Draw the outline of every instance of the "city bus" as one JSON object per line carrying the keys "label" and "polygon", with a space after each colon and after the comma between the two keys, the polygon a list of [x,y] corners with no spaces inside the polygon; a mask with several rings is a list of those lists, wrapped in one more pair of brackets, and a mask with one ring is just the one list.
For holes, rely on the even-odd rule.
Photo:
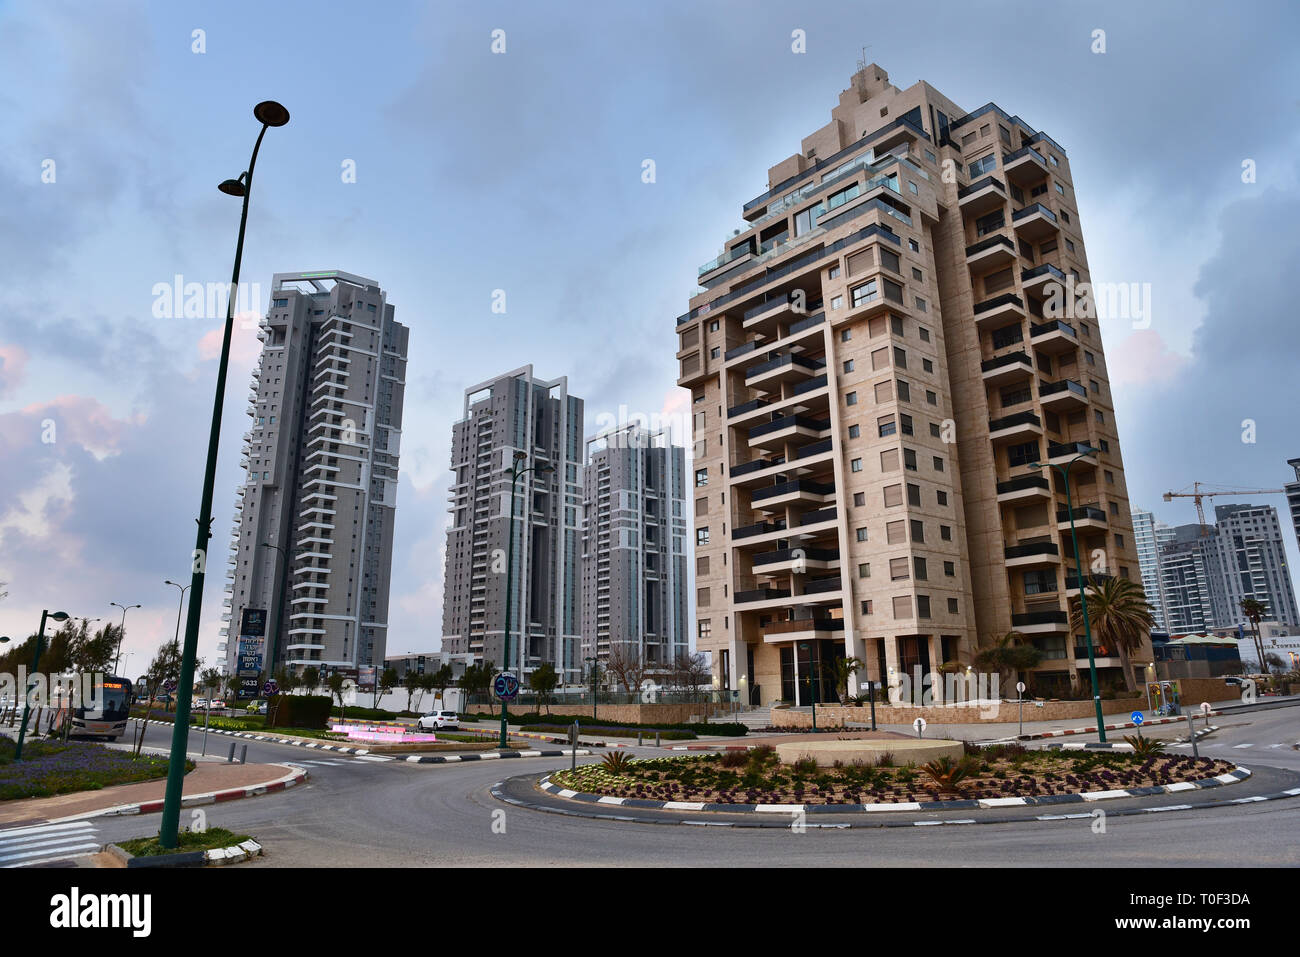
{"label": "city bus", "polygon": [[[125,732],[133,693],[133,685],[128,679],[107,675],[95,683],[94,692],[95,710],[80,705],[72,711],[69,735],[103,738],[113,742]],[[65,703],[60,707],[56,727],[59,733],[63,732],[65,723],[68,719],[69,705]]]}

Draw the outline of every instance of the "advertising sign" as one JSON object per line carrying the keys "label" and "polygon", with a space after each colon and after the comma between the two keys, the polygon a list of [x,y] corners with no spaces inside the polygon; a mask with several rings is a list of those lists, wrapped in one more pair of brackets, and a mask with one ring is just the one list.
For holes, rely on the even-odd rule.
{"label": "advertising sign", "polygon": [[358,669],[357,682],[359,690],[366,692],[371,692],[374,690],[376,681],[376,668],[372,666],[363,666]]}
{"label": "advertising sign", "polygon": [[249,675],[256,676],[262,671],[262,655],[240,655],[238,665],[237,673],[241,676]]}
{"label": "advertising sign", "polygon": [[241,620],[239,632],[240,636],[247,636],[264,637],[266,633],[266,619],[267,613],[265,609],[243,608],[241,615]]}
{"label": "advertising sign", "polygon": [[237,698],[240,700],[249,700],[257,698],[260,690],[257,675],[245,677],[241,676],[239,686],[237,690]]}

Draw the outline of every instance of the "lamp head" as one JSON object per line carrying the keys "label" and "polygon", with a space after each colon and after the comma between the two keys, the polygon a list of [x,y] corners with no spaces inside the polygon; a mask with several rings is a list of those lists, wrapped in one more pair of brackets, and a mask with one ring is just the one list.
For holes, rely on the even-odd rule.
{"label": "lamp head", "polygon": [[1036,462],[1027,463],[1026,468],[1033,470],[1041,470],[1043,467],[1041,463],[1034,461]]}
{"label": "lamp head", "polygon": [[50,614],[49,617],[58,622],[66,621],[70,616],[66,613],[61,611],[57,611]]}
{"label": "lamp head", "polygon": [[7,636],[0,636],[0,643],[6,643],[12,640]]}
{"label": "lamp head", "polygon": [[521,461],[527,458],[527,453],[522,450],[515,450],[513,457],[515,461]]}
{"label": "lamp head", "polygon": [[237,197],[244,197],[247,192],[244,182],[244,176],[242,173],[239,179],[228,179],[219,184],[218,189],[225,194]]}
{"label": "lamp head", "polygon": [[276,101],[268,100],[256,105],[254,109],[255,118],[260,122],[269,127],[281,127],[287,124],[290,118],[288,110],[281,104]]}

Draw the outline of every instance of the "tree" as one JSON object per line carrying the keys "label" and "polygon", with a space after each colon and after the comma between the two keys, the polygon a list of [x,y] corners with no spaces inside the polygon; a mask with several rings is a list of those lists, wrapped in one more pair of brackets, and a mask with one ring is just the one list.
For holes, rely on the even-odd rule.
{"label": "tree", "polygon": [[136,730],[135,753],[138,757],[142,746],[147,723],[151,719],[153,702],[164,683],[169,680],[174,680],[179,676],[181,660],[180,644],[174,640],[162,645],[156,653],[145,674],[141,679],[145,686],[147,702],[144,720],[137,720]]}
{"label": "tree", "polygon": [[318,668],[314,666],[307,666],[301,673],[302,682],[301,686],[305,692],[309,694],[313,693],[318,687],[320,683],[320,672]]}
{"label": "tree", "polygon": [[833,657],[827,662],[841,705],[847,704],[849,683],[852,676],[865,667],[865,663],[855,656],[853,657]]}
{"label": "tree", "polygon": [[407,712],[414,712],[413,700],[415,695],[421,691],[421,675],[417,672],[413,670],[407,672],[401,682],[408,695]]}
{"label": "tree", "polygon": [[335,697],[342,713],[344,705],[343,698],[347,685],[346,678],[337,670],[332,672],[327,680],[327,686],[332,695]]}
{"label": "tree", "polygon": [[549,715],[549,704],[554,691],[558,683],[558,676],[551,662],[545,662],[531,673],[529,680],[530,686],[537,696],[538,704],[546,707]]}
{"label": "tree", "polygon": [[383,669],[376,680],[373,706],[377,709],[381,698],[398,686],[399,678],[396,669],[390,666]]}
{"label": "tree", "polygon": [[1253,637],[1256,646],[1257,658],[1260,663],[1260,668],[1262,672],[1267,670],[1264,653],[1259,631],[1259,625],[1266,610],[1265,606],[1255,598],[1245,598],[1240,603],[1241,611],[1252,624]]}
{"label": "tree", "polygon": [[426,672],[420,676],[420,681],[419,685],[421,693],[421,701],[425,693],[432,693],[436,686],[436,680],[434,672]]}
{"label": "tree", "polygon": [[[462,691],[464,699],[461,706],[468,710],[470,696],[485,693],[490,686],[494,670],[494,664],[488,660],[478,664],[473,664],[467,667],[460,680],[459,685]],[[491,713],[495,714],[495,708],[493,704]]]}
{"label": "tree", "polygon": [[638,692],[648,669],[641,650],[638,646],[623,641],[614,644],[609,653],[606,663],[606,669],[630,695]]}
{"label": "tree", "polygon": [[1285,662],[1281,656],[1272,652],[1265,654],[1264,661],[1267,670],[1275,674],[1283,674],[1287,672],[1287,667]]}
{"label": "tree", "polygon": [[1014,672],[1019,676],[1035,667],[1040,663],[1043,654],[1031,644],[1025,643],[1024,636],[1013,630],[995,639],[993,643],[978,650],[973,657],[973,664],[980,672],[997,672],[999,679],[999,687],[1006,686],[1009,675]]}
{"label": "tree", "polygon": [[[1136,688],[1128,656],[1140,649],[1149,636],[1155,621],[1141,585],[1128,579],[1115,577],[1091,580],[1086,586],[1089,622],[1096,642],[1115,651],[1120,660],[1126,689],[1132,693]],[[1082,631],[1083,623],[1081,603],[1077,597],[1071,601],[1071,628]]]}
{"label": "tree", "polygon": [[446,707],[446,689],[453,685],[455,681],[453,671],[449,664],[443,664],[433,673],[432,688],[438,692],[438,699],[445,710]]}
{"label": "tree", "polygon": [[91,637],[84,622],[81,627],[71,638],[68,647],[69,668],[73,671],[85,674],[109,674],[114,664],[118,647],[123,635],[122,628],[118,625],[108,624]]}
{"label": "tree", "polygon": [[683,653],[678,655],[673,663],[670,675],[674,685],[683,692],[687,700],[694,701],[698,699],[700,686],[709,683],[710,673],[706,657],[701,653]]}

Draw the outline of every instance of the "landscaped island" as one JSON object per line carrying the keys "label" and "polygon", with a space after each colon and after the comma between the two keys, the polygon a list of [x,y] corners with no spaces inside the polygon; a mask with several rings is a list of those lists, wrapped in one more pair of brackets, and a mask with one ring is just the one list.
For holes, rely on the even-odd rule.
{"label": "landscaped island", "polygon": [[[167,776],[168,758],[143,754],[137,757],[127,750],[112,748],[96,743],[32,739],[25,743],[22,761],[14,761],[14,741],[0,737],[0,801],[57,795],[158,779]],[[193,762],[187,762],[187,768],[193,768]]]}
{"label": "landscaped island", "polygon": [[604,762],[554,773],[550,781],[566,789],[614,797],[726,804],[870,804],[1050,796],[1175,784],[1212,778],[1235,769],[1231,762],[1166,754],[1147,742],[1134,751],[1092,750],[1031,750],[1017,744],[979,746],[966,744],[964,758],[944,758],[919,766],[895,767],[892,755],[884,754],[877,764],[858,762],[819,768],[811,759],[783,765],[769,745],[742,752],[636,760],[623,753],[608,754]]}

